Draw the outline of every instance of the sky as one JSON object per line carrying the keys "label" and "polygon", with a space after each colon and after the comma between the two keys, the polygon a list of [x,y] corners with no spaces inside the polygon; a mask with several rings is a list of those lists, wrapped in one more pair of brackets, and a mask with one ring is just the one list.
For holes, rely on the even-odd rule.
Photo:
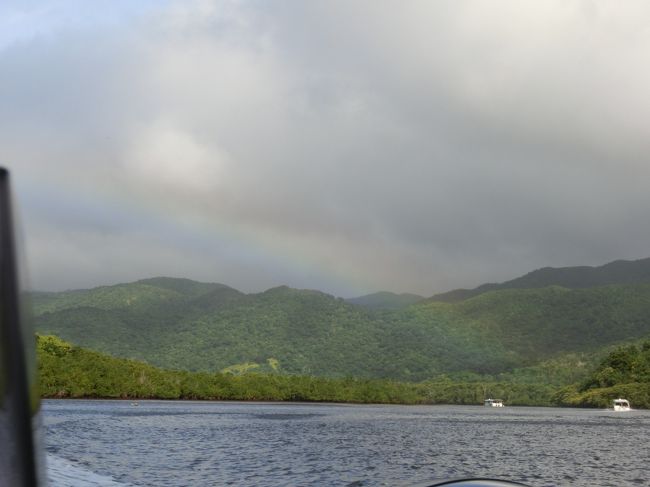
{"label": "sky", "polygon": [[31,289],[48,290],[85,288],[163,275],[224,283],[246,292],[259,292],[277,285],[318,289],[344,298],[382,290],[430,295],[451,289],[507,280],[544,266],[600,265],[613,260],[648,258],[650,237],[650,3],[643,1],[533,1],[507,0],[376,1],[245,1],[5,0],[0,7],[0,163],[11,170]]}

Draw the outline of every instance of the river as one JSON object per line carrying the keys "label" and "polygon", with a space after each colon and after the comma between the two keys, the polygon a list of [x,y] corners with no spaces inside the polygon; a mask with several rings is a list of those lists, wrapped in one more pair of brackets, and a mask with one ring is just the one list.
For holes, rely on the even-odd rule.
{"label": "river", "polygon": [[47,471],[51,487],[186,486],[404,486],[433,479],[470,476],[495,477],[523,482],[531,486],[617,486],[650,485],[650,411],[615,412],[600,410],[551,408],[487,408],[480,406],[408,406],[211,402],[120,401],[46,400],[43,404]]}

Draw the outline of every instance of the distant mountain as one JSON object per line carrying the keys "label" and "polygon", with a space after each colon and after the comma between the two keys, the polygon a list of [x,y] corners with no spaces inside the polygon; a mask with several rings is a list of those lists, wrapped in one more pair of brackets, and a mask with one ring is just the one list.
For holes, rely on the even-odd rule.
{"label": "distant mountain", "polygon": [[431,300],[447,302],[457,302],[491,291],[503,289],[526,289],[541,288],[551,286],[559,286],[571,289],[577,289],[618,284],[650,283],[650,258],[631,261],[619,260],[597,267],[584,266],[557,268],[547,267],[536,270],[515,279],[498,284],[494,283],[484,284],[474,289],[458,289],[436,295],[430,298]]}
{"label": "distant mountain", "polygon": [[650,284],[623,284],[575,289],[553,286],[530,289],[498,289],[455,303],[427,300],[399,309],[370,310],[318,291],[292,289],[282,285],[257,294],[245,294],[222,284],[198,283],[184,279],[158,278],[86,290],[57,293],[32,293],[36,329],[40,333],[57,335],[73,343],[119,357],[138,359],[164,368],[194,370],[272,370],[287,374],[305,374],[336,377],[354,376],[419,381],[443,374],[469,373],[497,374],[535,365],[566,353],[593,353],[609,345],[650,336]]}
{"label": "distant mountain", "polygon": [[38,292],[30,293],[32,304],[37,315],[47,312],[53,312],[67,309],[90,308],[108,311],[121,309],[138,310],[166,309],[180,304],[192,306],[204,300],[209,297],[210,304],[214,306],[227,301],[245,296],[246,295],[226,285],[215,283],[203,283],[187,279],[163,277],[152,278],[140,280],[132,283],[98,287],[90,289],[75,290],[60,292]]}
{"label": "distant mountain", "polygon": [[383,291],[354,298],[345,299],[348,303],[371,309],[399,309],[416,303],[425,299],[424,297],[419,295],[406,293],[399,294]]}

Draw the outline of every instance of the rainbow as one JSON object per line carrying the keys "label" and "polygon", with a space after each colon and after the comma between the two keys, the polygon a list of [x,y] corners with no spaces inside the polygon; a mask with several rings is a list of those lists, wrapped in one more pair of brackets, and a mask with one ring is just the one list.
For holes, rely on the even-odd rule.
{"label": "rainbow", "polygon": [[[186,207],[176,207],[164,203],[164,199],[131,192],[124,192],[111,185],[99,187],[68,180],[43,182],[32,179],[18,188],[18,192],[29,196],[19,199],[20,206],[27,208],[28,212],[65,214],[90,225],[99,221],[113,227],[121,227],[135,231],[141,230],[143,221],[150,234],[169,242],[181,252],[187,252],[187,248],[218,253],[209,249],[224,248],[229,250],[228,255],[242,262],[242,266],[279,269],[277,285],[285,284],[294,287],[312,287],[336,293],[342,290],[351,295],[362,294],[373,287],[369,280],[352,269],[329,265],[303,249],[296,246],[288,247],[283,239],[273,238],[273,233],[265,233],[223,218],[205,216]],[[258,292],[263,290],[252,287],[246,291]],[[214,276],[214,281],[221,282],[219,276]]]}

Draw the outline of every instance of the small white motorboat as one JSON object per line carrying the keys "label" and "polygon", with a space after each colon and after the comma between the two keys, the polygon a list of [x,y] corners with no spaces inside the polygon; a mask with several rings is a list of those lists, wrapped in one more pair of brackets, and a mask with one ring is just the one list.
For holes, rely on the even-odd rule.
{"label": "small white motorboat", "polygon": [[484,404],[484,406],[489,407],[504,407],[503,401],[500,399],[494,399],[488,398],[490,399],[485,399]]}
{"label": "small white motorboat", "polygon": [[614,411],[630,411],[631,409],[630,405],[628,400],[620,398],[613,400],[613,407]]}

